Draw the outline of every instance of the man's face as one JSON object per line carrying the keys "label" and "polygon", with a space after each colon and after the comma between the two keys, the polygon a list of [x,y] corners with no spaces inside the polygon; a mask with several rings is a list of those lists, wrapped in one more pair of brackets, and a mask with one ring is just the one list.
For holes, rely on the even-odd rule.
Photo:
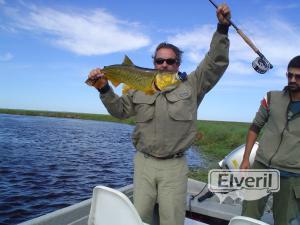
{"label": "man's face", "polygon": [[299,92],[300,90],[300,68],[293,68],[293,67],[288,69],[287,75],[289,90],[293,92]]}
{"label": "man's face", "polygon": [[155,69],[171,72],[177,72],[179,68],[179,64],[177,63],[176,56],[175,52],[171,49],[167,48],[162,48],[158,50],[155,57],[154,62]]}

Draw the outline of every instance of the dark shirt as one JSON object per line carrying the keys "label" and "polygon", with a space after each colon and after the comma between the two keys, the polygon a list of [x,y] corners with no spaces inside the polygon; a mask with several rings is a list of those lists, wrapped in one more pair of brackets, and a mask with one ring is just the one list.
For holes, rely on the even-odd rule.
{"label": "dark shirt", "polygon": [[294,116],[299,113],[300,113],[300,101],[292,101],[289,106],[288,111],[288,120],[292,119],[293,117]]}

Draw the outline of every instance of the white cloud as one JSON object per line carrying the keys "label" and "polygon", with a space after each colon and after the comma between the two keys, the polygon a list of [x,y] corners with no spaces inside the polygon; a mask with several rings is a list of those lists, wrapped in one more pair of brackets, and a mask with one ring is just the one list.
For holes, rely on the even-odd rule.
{"label": "white cloud", "polygon": [[250,23],[252,24],[251,29],[254,34],[253,36],[256,41],[257,45],[261,50],[275,65],[280,66],[284,65],[286,67],[288,61],[294,56],[299,54],[299,48],[296,47],[300,45],[300,38],[299,40],[300,31],[299,26],[295,26],[294,24],[286,22],[282,19],[278,18],[274,18],[264,22],[264,23],[257,21],[254,23]]}
{"label": "white cloud", "polygon": [[14,56],[9,52],[5,53],[0,55],[0,61],[4,62],[12,60]]}
{"label": "white cloud", "polygon": [[55,45],[81,55],[93,55],[106,54],[121,51],[136,49],[146,46],[150,43],[150,39],[145,35],[138,31],[139,27],[137,23],[131,23],[119,20],[107,12],[101,9],[90,11],[83,13],[69,12],[65,12],[49,8],[44,8],[35,6],[31,6],[26,13],[11,14],[14,18],[16,27],[38,33],[44,34],[48,34],[51,42]]}
{"label": "white cloud", "polygon": [[203,25],[205,26],[198,27],[191,31],[187,31],[181,32],[178,34],[174,36],[168,38],[168,41],[180,47],[186,53],[184,53],[190,61],[194,63],[198,63],[202,58],[203,60],[204,55],[207,51],[211,40],[212,34],[215,29],[215,26],[209,25]]}
{"label": "white cloud", "polygon": [[231,61],[227,70],[227,73],[237,75],[248,75],[253,73],[253,70],[251,62],[243,62],[236,60],[232,62]]}
{"label": "white cloud", "polygon": [[295,9],[300,8],[300,4],[299,3],[295,3],[285,4],[285,2],[282,3],[285,5],[273,5],[275,4],[266,5],[266,7],[265,8],[271,12],[278,11],[286,10],[291,9]]}
{"label": "white cloud", "polygon": [[[300,54],[298,46],[300,46],[300,27],[287,22],[281,18],[268,18],[263,21],[254,19],[239,26],[246,35],[275,67],[267,73],[273,77],[283,78],[287,65],[291,58]],[[174,37],[169,37],[168,41],[177,45],[184,51],[185,59],[189,60],[193,67],[202,60],[209,47],[212,35],[215,30],[215,26],[204,25],[193,30],[187,31],[182,31],[181,34]],[[238,77],[252,76],[256,73],[252,67],[252,63],[258,56],[235,31],[231,26],[229,36],[231,45],[230,46],[230,64],[226,73]],[[267,82],[277,85],[282,81],[271,80]],[[244,85],[240,82],[233,82],[231,86]],[[254,82],[251,86],[261,86],[263,83],[257,84]],[[225,85],[231,85],[230,81]]]}
{"label": "white cloud", "polygon": [[[256,72],[252,67],[252,63],[258,56],[236,32],[232,26],[229,31],[230,47],[230,63],[226,73],[218,85],[219,90],[237,93],[242,90],[281,90],[286,84],[286,80],[285,73],[288,62],[295,56],[300,54],[299,50],[300,42],[300,29],[298,21],[289,22],[285,19],[277,16],[262,18],[255,18],[238,24],[239,27],[274,66],[273,69],[262,75]],[[203,59],[204,55],[208,50],[212,35],[215,30],[215,26],[205,25],[193,29],[181,31],[175,36],[169,36],[168,41],[180,47],[184,52],[183,64],[181,69],[188,71],[194,70],[197,64]],[[288,8],[297,7],[294,5]]]}
{"label": "white cloud", "polygon": [[[223,88],[233,88],[231,87],[238,88],[264,88],[270,85],[270,81],[269,78],[264,79],[260,78],[259,82],[252,82],[248,80],[239,80],[235,79],[224,81],[219,85]],[[283,88],[286,84],[286,80],[284,79],[275,79],[273,80],[272,81],[272,85],[275,86],[281,87]]]}

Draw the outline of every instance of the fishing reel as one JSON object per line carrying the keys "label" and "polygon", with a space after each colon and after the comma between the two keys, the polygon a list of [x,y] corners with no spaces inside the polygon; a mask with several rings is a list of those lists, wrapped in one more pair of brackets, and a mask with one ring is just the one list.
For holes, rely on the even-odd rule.
{"label": "fishing reel", "polygon": [[[226,17],[226,19],[234,28],[237,32],[247,44],[251,47],[254,52],[258,54],[259,57],[255,59],[252,63],[253,68],[259,73],[262,74],[266,73],[268,70],[273,68],[272,64],[266,59],[266,58],[259,50],[249,38],[236,26],[231,19]],[[216,7],[214,8],[218,9],[218,5],[212,0],[208,0]]]}
{"label": "fishing reel", "polygon": [[264,57],[257,57],[252,63],[252,68],[253,66],[254,70],[261,74],[263,74],[267,72],[268,70],[273,68],[272,64]]}

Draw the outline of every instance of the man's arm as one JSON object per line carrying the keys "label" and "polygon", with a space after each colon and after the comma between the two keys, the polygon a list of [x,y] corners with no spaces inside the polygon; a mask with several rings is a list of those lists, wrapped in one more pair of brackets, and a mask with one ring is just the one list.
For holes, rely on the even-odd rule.
{"label": "man's arm", "polygon": [[247,136],[245,150],[243,157],[243,159],[241,164],[240,169],[249,169],[250,167],[250,163],[249,159],[250,157],[251,151],[257,139],[258,135],[259,134],[250,129],[249,130]]}
{"label": "man's arm", "polygon": [[229,62],[229,41],[227,33],[228,31],[228,26],[219,24],[217,30],[214,34],[211,42],[209,51],[204,58],[197,68],[191,75],[191,79],[195,79],[195,82],[198,96],[207,93],[218,81],[224,73],[228,66]]}
{"label": "man's arm", "polygon": [[226,18],[231,18],[230,8],[225,4],[221,4],[217,10],[218,25],[217,30],[214,34],[211,42],[209,51],[204,58],[197,68],[191,75],[191,82],[196,84],[196,88],[198,97],[198,104],[205,94],[216,84],[223,74],[228,66],[229,62],[228,56],[229,54],[229,47],[228,30],[230,25]]}
{"label": "man's arm", "polygon": [[104,93],[101,93],[101,90],[100,93],[100,98],[102,102],[110,114],[115,117],[121,119],[125,119],[135,115],[134,107],[132,99],[132,91],[129,91],[129,93],[125,94],[120,97],[116,94],[114,92],[111,87]]}
{"label": "man's arm", "polygon": [[92,85],[99,91],[100,98],[108,111],[111,115],[119,119],[125,119],[130,117],[134,115],[134,107],[132,101],[132,93],[129,93],[120,97],[116,94],[113,91],[104,75],[102,74],[101,69],[97,68],[91,71],[89,75],[89,79],[94,79],[98,80]]}
{"label": "man's arm", "polygon": [[249,129],[247,136],[246,141],[245,151],[243,156],[243,160],[241,164],[240,169],[249,169],[250,167],[250,163],[249,159],[250,157],[251,151],[254,145],[261,130],[265,124],[268,120],[269,116],[269,102],[268,98],[270,98],[269,94],[270,92],[266,95],[269,97],[265,97],[261,102],[260,108],[259,108],[258,112],[257,112],[252,124]]}

